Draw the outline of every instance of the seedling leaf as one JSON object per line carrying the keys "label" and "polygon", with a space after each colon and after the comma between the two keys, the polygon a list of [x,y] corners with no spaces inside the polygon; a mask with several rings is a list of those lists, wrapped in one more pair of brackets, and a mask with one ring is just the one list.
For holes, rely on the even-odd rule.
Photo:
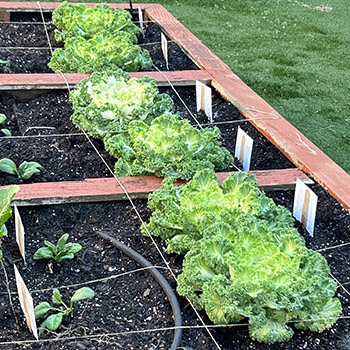
{"label": "seedling leaf", "polygon": [[[45,327],[52,331],[53,331],[57,330],[60,325],[62,321],[63,315],[63,313],[60,313],[49,316],[45,321],[44,321],[40,328],[40,333],[41,335],[44,331]],[[43,330],[41,329],[44,328]]]}
{"label": "seedling leaf", "polygon": [[0,124],[3,124],[6,120],[7,119],[5,114],[0,113]]}
{"label": "seedling leaf", "polygon": [[49,259],[53,258],[53,253],[51,249],[47,247],[41,247],[43,248],[39,248],[35,253],[33,257],[34,260],[45,259]]}
{"label": "seedling leaf", "polygon": [[65,234],[61,236],[57,243],[57,249],[58,251],[62,251],[66,245],[67,241],[69,237],[69,235],[67,234]]}
{"label": "seedling leaf", "polygon": [[53,304],[58,305],[62,304],[62,298],[60,293],[58,289],[56,287],[53,291],[52,300]]}
{"label": "seedling leaf", "polygon": [[11,131],[5,128],[3,129],[1,129],[1,131],[5,136],[9,137],[13,136],[12,135]]}
{"label": "seedling leaf", "polygon": [[82,287],[75,292],[71,299],[71,306],[74,302],[82,300],[89,299],[93,298],[95,294],[93,290],[91,288],[87,287]]}
{"label": "seedling leaf", "polygon": [[42,168],[43,170],[43,168],[39,163],[35,162],[31,162],[23,161],[25,162],[21,163],[18,169],[18,174],[21,179],[26,180],[28,179],[36,173],[39,173]]}
{"label": "seedling leaf", "polygon": [[37,319],[43,316],[49,311],[52,309],[51,305],[47,302],[43,302],[41,303],[35,307],[34,311],[35,315],[36,320]]}
{"label": "seedling leaf", "polygon": [[7,158],[4,158],[0,160],[0,171],[13,175],[18,175],[17,171],[17,167],[16,165],[11,159]]}

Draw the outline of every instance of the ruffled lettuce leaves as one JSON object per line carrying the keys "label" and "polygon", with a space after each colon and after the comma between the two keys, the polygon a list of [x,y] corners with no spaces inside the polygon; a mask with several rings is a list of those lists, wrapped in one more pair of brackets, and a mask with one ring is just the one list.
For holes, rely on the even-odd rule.
{"label": "ruffled lettuce leaves", "polygon": [[211,320],[217,324],[232,323],[247,319],[249,323],[249,333],[252,339],[270,344],[289,340],[294,334],[292,326],[317,332],[321,332],[334,324],[342,311],[340,301],[334,297],[337,285],[329,276],[330,271],[326,261],[321,254],[306,248],[304,240],[293,226],[292,216],[286,208],[277,205],[264,194],[259,192],[255,177],[246,173],[233,173],[220,185],[213,170],[202,170],[196,174],[190,182],[185,185],[176,187],[169,178],[163,182],[163,188],[150,195],[149,206],[153,211],[150,222],[142,227],[142,233],[158,236],[166,240],[168,252],[186,254],[183,263],[183,271],[178,277],[177,293],[188,297],[198,309],[204,309]]}
{"label": "ruffled lettuce leaves", "polygon": [[48,66],[55,72],[74,73],[91,73],[95,71],[102,71],[120,68],[126,71],[134,71],[145,70],[151,67],[152,61],[148,51],[142,49],[137,44],[137,35],[141,31],[131,20],[131,16],[127,11],[120,9],[114,10],[105,4],[98,5],[95,7],[90,7],[82,4],[78,5],[72,5],[65,2],[53,12],[53,22],[57,28],[55,31],[55,37],[57,41],[64,41],[64,49],[60,48],[55,50]]}
{"label": "ruffled lettuce leaves", "polygon": [[217,139],[221,136],[218,128],[210,129],[207,128],[199,130],[193,127],[188,120],[180,120],[177,115],[168,114],[164,114],[151,121],[150,124],[139,119],[129,122],[128,135],[119,134],[105,138],[105,147],[112,155],[119,159],[115,166],[115,174],[118,176],[131,176],[146,175],[169,176],[174,178],[189,179],[200,169],[224,169],[232,162],[232,157],[226,148],[221,147]]}

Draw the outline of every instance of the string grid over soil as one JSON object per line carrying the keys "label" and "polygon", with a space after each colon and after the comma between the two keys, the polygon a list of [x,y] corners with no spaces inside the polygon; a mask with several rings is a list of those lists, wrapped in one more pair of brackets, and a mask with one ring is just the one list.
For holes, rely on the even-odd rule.
{"label": "string grid over soil", "polygon": [[[16,263],[30,291],[84,282],[133,270],[138,266],[99,238],[94,231],[99,230],[105,231],[142,254],[156,266],[166,266],[149,238],[141,236],[139,229],[140,223],[129,202],[115,202],[63,205],[20,209],[26,231],[27,267],[23,265],[14,241],[13,218],[9,223],[9,236],[4,242],[3,248],[5,265],[10,277],[10,291],[15,291],[14,277],[12,264]],[[162,327],[172,327],[173,323],[169,304],[161,290],[147,272],[139,272],[134,274],[88,285],[96,291],[96,297],[86,303],[78,304],[73,316],[59,332],[60,337],[76,336],[137,330]],[[212,333],[222,349],[293,350],[309,349],[314,350],[348,350],[349,319],[341,319],[330,329],[320,334],[308,331],[296,330],[293,338],[288,342],[269,346],[251,341],[246,326],[212,329]],[[100,337],[99,341],[90,339],[63,340],[58,342],[15,346],[0,346],[0,349],[132,349],[169,349],[173,331],[158,331],[154,332],[112,337]],[[311,187],[316,192],[320,199],[316,221],[315,238],[310,238],[297,223],[296,225],[302,235],[306,238],[307,246],[315,249],[319,249],[350,241],[350,215],[317,184]],[[33,261],[31,257],[36,249],[42,245],[44,238],[54,242],[64,233],[69,233],[71,241],[82,244],[83,249],[74,260],[65,262],[60,266],[53,264],[54,274],[50,274],[46,261]],[[14,298],[16,312],[20,322],[20,328],[17,329],[11,310],[5,306],[9,300],[4,291],[0,296],[0,312],[2,316],[0,323],[1,341],[6,341],[31,339],[22,318],[17,297]],[[330,266],[332,274],[343,283],[350,282],[349,248],[322,251]],[[196,350],[212,350],[217,349],[204,329],[185,329],[182,346],[188,346]],[[179,297],[185,326],[200,325],[200,322],[185,299]],[[277,203],[283,203],[291,210],[294,192],[290,190],[267,192]],[[164,254],[176,276],[180,273],[182,260],[181,256]],[[350,297],[339,287],[336,295],[342,302],[344,315],[350,315]],[[149,219],[150,214],[145,201],[135,200],[136,206],[144,221]],[[50,292],[32,292],[35,304],[50,298]],[[60,290],[67,299],[80,286]],[[167,270],[159,269],[175,289],[175,283]],[[199,313],[207,324],[212,324],[203,312]],[[163,251],[165,245],[156,238],[156,242]],[[44,339],[55,337],[53,335],[45,335]],[[4,280],[2,271],[0,277]]]}
{"label": "string grid over soil", "polygon": [[[53,71],[47,66],[51,58],[51,54],[45,31],[44,25],[39,23],[0,23],[0,56],[2,60],[6,60],[10,62],[10,66],[4,65],[0,65],[0,73],[53,73]],[[145,28],[145,39],[140,33],[138,36],[138,43],[144,49],[148,50],[152,59],[154,65],[161,70],[166,70],[166,65],[161,46],[161,29],[155,24],[151,24]],[[169,61],[169,70],[173,71],[178,70],[194,70],[199,69],[186,55],[176,43],[168,39]],[[54,41],[54,31],[55,27],[51,22],[46,24],[51,45],[53,49],[63,47],[63,43]],[[156,71],[156,67],[152,67],[146,71]]]}
{"label": "string grid over soil", "polygon": [[[86,178],[106,177],[111,175],[83,134],[82,136],[35,138],[1,139],[0,159],[7,156],[12,159],[18,164],[24,161],[37,161],[45,168],[26,182],[39,182],[73,180],[82,180]],[[45,93],[38,96],[23,100],[6,93],[0,93],[0,111],[6,114],[7,120],[3,127],[9,128],[13,135],[39,135],[77,133],[81,132],[71,123],[69,117],[73,112],[69,101],[68,92],[63,90]],[[291,168],[293,164],[247,121],[236,124],[225,124],[219,125],[222,135],[222,143],[233,155],[235,146],[238,124],[255,140],[251,166],[251,170]],[[213,110],[216,121],[246,120],[233,105],[221,98],[218,93],[214,93],[213,100]],[[208,119],[202,111],[196,113],[195,96],[195,89],[191,87],[176,88],[181,97],[200,123],[208,123]],[[181,101],[171,88],[160,88],[161,92],[169,93],[175,103],[175,110],[184,118],[188,118],[194,126],[198,126]],[[102,142],[94,139],[93,141],[99,151],[112,169],[114,168],[115,159],[106,152]],[[0,184],[5,185],[13,183],[21,183],[15,177],[0,172]],[[227,171],[236,169],[232,166],[228,169],[222,169]],[[241,167],[236,160],[235,165]]]}

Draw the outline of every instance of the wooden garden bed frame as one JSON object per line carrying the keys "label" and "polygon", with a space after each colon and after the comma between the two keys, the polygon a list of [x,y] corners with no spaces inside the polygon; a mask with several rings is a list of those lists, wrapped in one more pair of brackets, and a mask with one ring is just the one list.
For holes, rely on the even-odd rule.
{"label": "wooden garden bed frame", "polygon": [[[294,164],[301,170],[309,174],[346,208],[350,210],[350,176],[293,126],[231,71],[229,67],[222,61],[161,5],[155,4],[134,4],[135,10],[139,6],[144,10],[145,18],[156,23],[168,36],[171,40],[175,41],[192,60],[200,67],[202,71],[165,72],[174,85],[191,85],[196,79],[208,82],[226,99],[236,106],[241,113],[266,137]],[[50,88],[61,88],[65,82],[62,76],[58,74],[0,74],[0,89],[12,90]],[[37,2],[0,2],[0,21],[9,21],[11,12],[41,12]],[[133,76],[151,75],[155,77],[160,84],[167,85],[167,80],[162,73],[148,72],[132,73]],[[78,74],[64,74],[72,86],[87,75]],[[59,3],[44,3],[40,3],[42,12],[51,12],[58,7]],[[129,4],[108,4],[113,8],[122,8],[129,9]],[[55,188],[58,183],[39,184]],[[144,188],[143,192],[148,193],[148,189]],[[86,5],[95,6],[93,2]],[[100,182],[107,179],[99,179]],[[86,183],[93,180],[85,180]],[[107,194],[101,193],[102,197]],[[201,79],[197,79],[200,74]]]}

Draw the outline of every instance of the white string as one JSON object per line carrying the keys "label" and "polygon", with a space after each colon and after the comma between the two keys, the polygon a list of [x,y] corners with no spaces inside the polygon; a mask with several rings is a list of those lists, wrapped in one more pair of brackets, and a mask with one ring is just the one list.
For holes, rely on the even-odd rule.
{"label": "white string", "polygon": [[337,283],[346,293],[347,294],[350,296],[350,292],[341,284],[337,278],[336,279],[332,273],[329,273],[329,274]]}
{"label": "white string", "polygon": [[328,250],[337,248],[342,247],[349,245],[350,245],[350,242],[346,242],[348,243],[345,243],[333,246],[320,249],[317,250],[317,252],[325,251]]}
{"label": "white string", "polygon": [[[106,161],[95,146],[88,134],[83,130],[82,130],[84,134],[88,141],[94,149],[95,151],[119,185],[122,189],[130,203],[141,223],[145,228],[147,234],[152,241],[153,245],[154,245],[175,281],[177,282],[177,279],[174,273],[164,255],[152,236],[140,214],[133,201],[123,184],[115,174]],[[190,300],[186,297],[187,300],[191,306],[211,338],[218,349],[221,350],[220,346],[218,344],[196,309]],[[40,2],[38,1],[38,5],[40,10],[49,45],[52,51],[51,45],[46,26]],[[60,72],[66,83],[70,93],[70,88],[67,80],[62,72]]]}
{"label": "white string", "polygon": [[[156,269],[167,269],[166,267],[158,266],[154,265],[156,266],[152,266],[144,267],[128,271],[118,274],[98,279],[86,281],[84,282],[68,285],[57,286],[48,288],[34,290],[30,290],[30,293],[39,293],[47,291],[50,291],[56,288],[56,289],[60,289],[76,287],[82,285],[92,284],[94,283],[107,281],[111,279],[115,279],[127,275],[139,272],[146,270],[155,268]],[[10,292],[10,294],[17,294],[17,292]],[[1,292],[0,295],[3,294],[7,294],[9,293]]]}
{"label": "white string", "polygon": [[[202,329],[206,327],[199,325],[183,325],[181,326],[175,326],[154,328],[138,330],[133,330],[120,332],[86,335],[66,337],[60,337],[48,339],[32,340],[1,342],[0,341],[0,345],[23,344],[30,344],[43,343],[65,341],[81,339],[90,339],[106,337],[124,336],[136,334],[141,334],[153,332],[171,331],[179,329],[188,330]],[[249,323],[238,323],[234,324],[228,324],[210,325],[206,325],[207,328],[215,329],[218,328],[246,327],[250,325]],[[299,320],[295,320],[286,322],[286,324],[292,324],[302,322],[313,322],[318,321],[329,320],[329,318],[311,318],[313,319]],[[340,320],[346,320],[350,319],[350,315],[343,315],[338,318]]]}

